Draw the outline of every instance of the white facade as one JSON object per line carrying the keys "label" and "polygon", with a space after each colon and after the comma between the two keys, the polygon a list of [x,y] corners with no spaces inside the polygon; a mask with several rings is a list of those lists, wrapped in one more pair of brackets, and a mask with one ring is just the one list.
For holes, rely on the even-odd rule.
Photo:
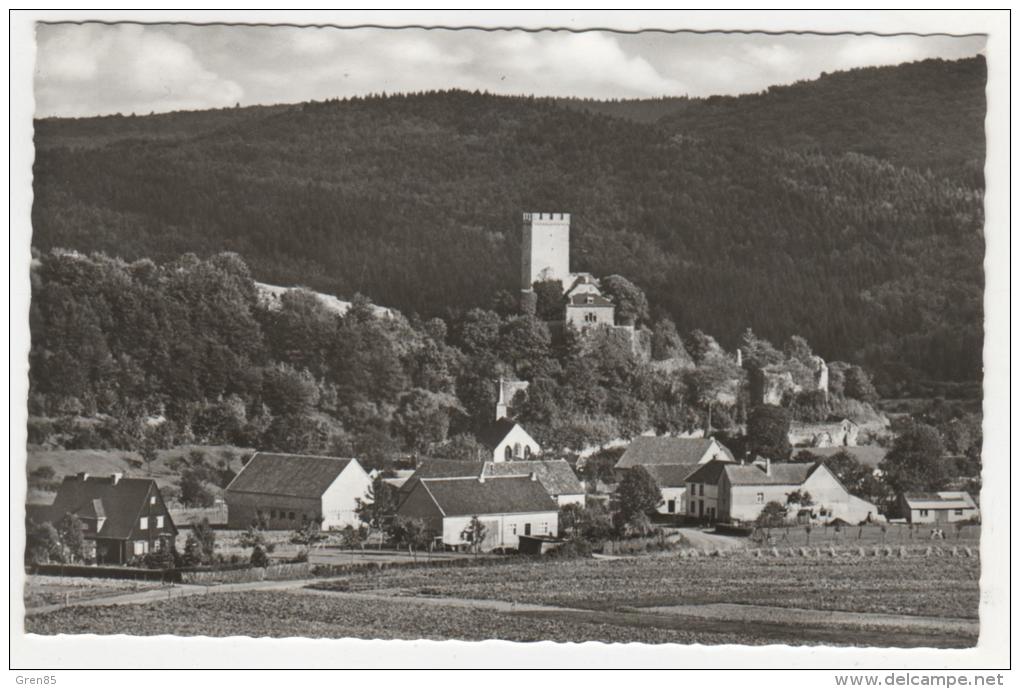
{"label": "white facade", "polygon": [[[489,550],[500,547],[517,548],[519,535],[558,536],[558,513],[553,511],[514,514],[491,514],[479,515],[479,519],[485,527],[485,534],[480,550]],[[442,540],[445,545],[456,546],[467,546],[466,541],[462,537],[473,517],[469,515],[442,517]]]}
{"label": "white facade", "polygon": [[677,487],[661,487],[662,502],[656,509],[657,513],[666,515],[673,514],[685,514],[688,512],[687,503],[687,490],[686,486],[681,486]]}
{"label": "white facade", "polygon": [[513,427],[495,447],[491,459],[496,462],[530,459],[537,456],[541,450],[537,442],[519,424],[515,424]]}
{"label": "white facade", "polygon": [[522,289],[531,290],[534,282],[548,280],[560,280],[565,290],[571,277],[569,269],[569,237],[570,215],[565,213],[525,213],[523,217],[522,265]]}
{"label": "white facade", "polygon": [[359,527],[360,521],[355,511],[358,499],[365,501],[373,480],[357,461],[352,460],[324,492],[321,498],[322,530],[341,529],[349,525],[355,527]]}
{"label": "white facade", "polygon": [[702,483],[690,483],[688,487],[687,500],[687,511],[688,515],[699,519],[704,518],[715,520],[719,514],[719,485]]}
{"label": "white facade", "polygon": [[[877,506],[849,493],[823,463],[812,473],[802,485],[800,489],[810,493],[814,505],[811,509],[816,512],[826,521],[841,519],[851,524],[855,524],[865,521],[885,520],[879,514]],[[824,509],[825,515],[820,514]]]}

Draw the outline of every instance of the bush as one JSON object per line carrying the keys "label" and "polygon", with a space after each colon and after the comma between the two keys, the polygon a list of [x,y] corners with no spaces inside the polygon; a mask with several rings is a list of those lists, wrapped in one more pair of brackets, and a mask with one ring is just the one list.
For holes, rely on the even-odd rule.
{"label": "bush", "polygon": [[257,567],[268,567],[270,563],[269,557],[261,546],[256,546],[253,550],[250,559],[251,565]]}
{"label": "bush", "polygon": [[557,548],[549,552],[549,556],[566,559],[573,558],[587,558],[591,557],[593,550],[592,544],[588,541],[582,538],[572,538],[567,541]]}

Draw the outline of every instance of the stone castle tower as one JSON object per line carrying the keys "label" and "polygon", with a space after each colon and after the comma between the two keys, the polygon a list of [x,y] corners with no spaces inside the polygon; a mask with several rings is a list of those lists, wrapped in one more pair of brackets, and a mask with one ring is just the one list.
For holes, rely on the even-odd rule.
{"label": "stone castle tower", "polygon": [[530,291],[534,282],[546,280],[561,280],[565,290],[571,277],[569,262],[570,213],[524,213],[523,218],[522,251],[522,290]]}

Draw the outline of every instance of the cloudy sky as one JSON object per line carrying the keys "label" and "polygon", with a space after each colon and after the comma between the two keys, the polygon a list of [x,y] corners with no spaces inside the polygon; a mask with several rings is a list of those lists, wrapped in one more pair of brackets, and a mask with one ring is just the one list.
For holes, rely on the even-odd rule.
{"label": "cloudy sky", "polygon": [[38,25],[35,88],[37,116],[76,116],[116,113],[136,113],[301,101],[371,93],[457,88],[500,93],[614,98],[745,93],[853,67],[894,64],[934,57],[951,59],[975,55],[984,50],[984,37],[916,37],[710,34],[517,32],[311,28],[160,25]]}

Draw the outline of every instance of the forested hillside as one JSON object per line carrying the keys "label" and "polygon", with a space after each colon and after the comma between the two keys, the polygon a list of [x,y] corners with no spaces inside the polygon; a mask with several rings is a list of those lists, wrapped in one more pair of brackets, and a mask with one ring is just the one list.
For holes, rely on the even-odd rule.
{"label": "forested hillside", "polygon": [[[983,221],[980,175],[960,174],[961,160],[983,160],[983,131],[971,114],[983,110],[983,62],[862,70],[749,97],[695,102],[656,123],[635,122],[541,100],[456,92],[393,96],[199,113],[37,122],[33,246],[102,251],[129,259],[171,260],[188,251],[204,256],[227,249],[242,254],[257,279],[277,284],[301,284],[344,297],[361,291],[378,303],[431,317],[485,305],[518,288],[520,217],[524,210],[571,212],[573,269],[628,276],[648,293],[650,302],[685,332],[700,327],[730,348],[747,326],[776,342],[801,333],[824,358],[865,362],[885,383],[978,379],[981,372]],[[831,103],[837,77],[851,79],[856,108]],[[834,129],[868,133],[876,147],[863,149],[827,134]],[[793,136],[797,130],[821,143],[809,145]],[[921,83],[897,95],[895,83]],[[925,68],[936,75],[924,82],[915,73]]]}
{"label": "forested hillside", "polygon": [[701,98],[671,97],[655,99],[607,101],[560,99],[567,106],[642,122],[658,122],[677,133],[728,141],[742,141],[801,150],[832,153],[855,152],[880,158],[924,172],[929,170],[975,188],[983,187],[986,62],[980,57],[952,62],[935,59],[893,67],[872,67],[822,75],[818,80],[772,87],[758,94]]}

